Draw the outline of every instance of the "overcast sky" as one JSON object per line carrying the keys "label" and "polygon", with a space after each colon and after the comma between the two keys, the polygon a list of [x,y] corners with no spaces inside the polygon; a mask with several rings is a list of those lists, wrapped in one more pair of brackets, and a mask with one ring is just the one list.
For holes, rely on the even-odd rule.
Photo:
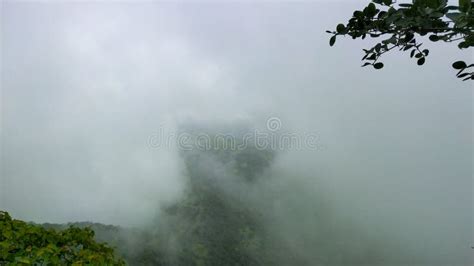
{"label": "overcast sky", "polygon": [[335,47],[329,47],[327,29],[331,29],[351,16],[354,9],[363,7],[368,1],[329,1],[230,3],[79,2],[75,3],[1,1],[1,150],[0,209],[9,211],[14,217],[39,222],[61,222],[87,220],[107,223],[136,224],[154,215],[157,203],[173,201],[182,189],[182,163],[175,150],[149,147],[149,138],[163,125],[172,131],[183,121],[197,121],[217,123],[247,121],[257,124],[269,117],[279,117],[285,130],[301,133],[316,132],[319,149],[309,152],[290,151],[281,157],[277,166],[302,174],[311,175],[325,187],[325,192],[336,206],[343,206],[347,217],[373,228],[393,229],[405,241],[417,232],[414,243],[422,245],[428,238],[440,252],[448,247],[468,255],[472,232],[472,110],[472,83],[457,80],[450,63],[457,60],[473,60],[472,52],[461,52],[454,45],[426,43],[431,52],[424,67],[420,67],[405,53],[394,53],[385,57],[385,69],[360,68],[363,48],[370,47],[374,40],[358,41],[338,38]]}

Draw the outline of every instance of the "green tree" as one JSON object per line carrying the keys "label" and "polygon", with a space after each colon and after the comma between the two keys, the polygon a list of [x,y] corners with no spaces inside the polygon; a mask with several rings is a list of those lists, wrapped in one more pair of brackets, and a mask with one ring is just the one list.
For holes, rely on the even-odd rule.
{"label": "green tree", "polygon": [[[364,49],[365,54],[361,61],[365,61],[363,67],[370,65],[376,69],[381,69],[384,65],[380,60],[382,55],[395,49],[408,52],[412,58],[416,59],[418,65],[423,65],[429,53],[429,49],[423,49],[419,36],[428,36],[429,41],[438,42],[456,43],[459,49],[467,49],[474,46],[474,5],[472,0],[459,0],[458,6],[448,5],[447,0],[414,0],[410,3],[397,4],[391,0],[373,0],[362,10],[356,10],[346,24],[338,24],[335,31],[326,31],[333,35],[328,43],[332,46],[335,44],[337,36],[349,36],[355,39],[364,39],[368,36],[374,38],[383,38],[370,49]],[[452,66],[458,70],[457,77],[466,80],[474,80],[474,64],[469,65],[462,61],[455,61]]]}
{"label": "green tree", "polygon": [[114,250],[105,244],[94,241],[94,232],[89,228],[80,228],[72,226],[65,230],[58,231],[53,229],[46,229],[40,226],[11,218],[7,212],[0,211],[0,265],[86,265],[124,265],[123,260],[114,257]]}

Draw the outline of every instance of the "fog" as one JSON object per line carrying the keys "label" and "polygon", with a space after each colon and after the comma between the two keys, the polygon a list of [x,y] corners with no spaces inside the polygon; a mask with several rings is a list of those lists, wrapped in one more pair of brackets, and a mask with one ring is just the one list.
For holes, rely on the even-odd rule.
{"label": "fog", "polygon": [[[286,243],[291,253],[307,262],[317,257],[318,243],[330,248],[343,240],[345,258],[358,258],[372,246],[391,265],[470,265],[473,241],[472,150],[472,83],[458,81],[450,64],[457,60],[473,60],[472,51],[462,52],[453,45],[425,42],[431,53],[421,68],[405,52],[386,55],[384,70],[361,68],[362,48],[370,47],[374,40],[356,41],[338,38],[335,47],[329,47],[327,29],[332,29],[369,1],[356,1],[260,2],[223,3],[165,2],[24,2],[2,1],[1,8],[1,151],[0,207],[16,218],[39,223],[50,222],[90,221],[133,227],[147,226],[162,215],[160,207],[175,203],[186,194],[188,172],[185,158],[177,145],[154,145],[153,141],[162,128],[168,136],[186,129],[203,127],[210,133],[228,133],[223,128],[252,130],[265,129],[269,118],[277,118],[281,123],[280,132],[316,136],[316,148],[288,149],[278,151],[263,175],[274,178],[260,180],[249,188],[227,187],[232,191],[249,191],[247,202],[264,211],[272,222],[263,225]],[[210,162],[204,167],[216,172],[219,166]]]}

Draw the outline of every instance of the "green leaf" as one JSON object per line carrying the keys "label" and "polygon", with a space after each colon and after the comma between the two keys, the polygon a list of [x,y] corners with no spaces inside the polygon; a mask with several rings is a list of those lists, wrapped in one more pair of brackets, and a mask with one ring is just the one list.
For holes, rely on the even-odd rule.
{"label": "green leaf", "polygon": [[336,39],[336,35],[335,35],[331,37],[329,42],[330,46],[333,46],[335,43]]}
{"label": "green leaf", "polygon": [[363,12],[365,16],[369,17],[373,17],[377,12],[377,11],[376,7],[374,3],[370,3],[366,8],[364,8]]}
{"label": "green leaf", "polygon": [[460,74],[456,77],[461,78],[462,78],[467,76],[471,74],[469,73],[464,73]]}
{"label": "green leaf", "polygon": [[376,69],[380,69],[384,67],[384,64],[380,62],[377,63],[372,66]]}
{"label": "green leaf", "polygon": [[469,45],[466,41],[462,41],[464,42],[460,42],[458,45],[458,48],[461,49],[468,48],[469,46]]}
{"label": "green leaf", "polygon": [[417,64],[421,66],[422,65],[425,63],[425,58],[423,57],[421,58],[419,58],[417,62]]}
{"label": "green leaf", "polygon": [[339,33],[343,33],[346,29],[344,25],[345,24],[338,24],[336,28],[336,31]]}
{"label": "green leaf", "polygon": [[452,66],[455,69],[463,69],[467,67],[467,64],[463,61],[457,61],[453,63]]}
{"label": "green leaf", "polygon": [[462,17],[462,14],[457,12],[452,12],[454,13],[447,13],[446,16],[447,17],[450,19],[455,22]]}
{"label": "green leaf", "polygon": [[404,37],[403,41],[405,42],[409,42],[414,39],[414,34],[410,32],[407,32]]}
{"label": "green leaf", "polygon": [[439,36],[435,35],[431,35],[429,36],[429,40],[430,40],[434,42],[438,41],[439,40]]}
{"label": "green leaf", "polygon": [[354,17],[359,18],[363,18],[364,14],[362,11],[355,11],[353,14]]}

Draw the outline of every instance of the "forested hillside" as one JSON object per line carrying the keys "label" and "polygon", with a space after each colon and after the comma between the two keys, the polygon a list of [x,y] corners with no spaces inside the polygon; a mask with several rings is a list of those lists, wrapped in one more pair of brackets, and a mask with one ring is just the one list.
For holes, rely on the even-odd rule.
{"label": "forested hillside", "polygon": [[82,265],[86,264],[93,265],[120,265],[125,264],[123,260],[114,256],[114,250],[108,245],[104,243],[99,243],[94,240],[94,231],[87,227],[83,228],[72,226],[62,230],[58,230],[51,228],[46,228],[19,220],[12,219],[8,213],[2,211],[0,214],[0,265]]}

